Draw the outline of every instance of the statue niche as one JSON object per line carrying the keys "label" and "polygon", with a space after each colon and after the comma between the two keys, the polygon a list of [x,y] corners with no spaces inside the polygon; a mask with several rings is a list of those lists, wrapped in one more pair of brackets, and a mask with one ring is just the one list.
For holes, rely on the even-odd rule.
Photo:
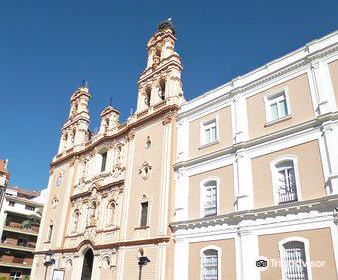
{"label": "statue niche", "polygon": [[94,226],[96,225],[97,215],[97,205],[95,201],[93,201],[90,205],[88,212],[87,222],[87,226]]}

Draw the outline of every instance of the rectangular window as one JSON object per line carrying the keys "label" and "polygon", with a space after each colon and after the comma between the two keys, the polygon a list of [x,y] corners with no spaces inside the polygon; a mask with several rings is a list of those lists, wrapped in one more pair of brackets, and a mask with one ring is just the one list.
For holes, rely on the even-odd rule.
{"label": "rectangular window", "polygon": [[11,201],[9,201],[9,206],[15,206],[15,202]]}
{"label": "rectangular window", "polygon": [[34,206],[26,205],[25,204],[25,209],[31,211],[35,211],[35,207]]}
{"label": "rectangular window", "polygon": [[101,155],[102,157],[101,168],[101,172],[105,171],[106,169],[107,154],[107,152],[106,152]]}
{"label": "rectangular window", "polygon": [[277,94],[271,95],[273,96],[268,96],[266,100],[267,104],[266,103],[267,117],[267,121],[274,121],[282,118],[285,117],[290,114],[287,101],[286,92],[284,91]]}
{"label": "rectangular window", "polygon": [[53,231],[53,225],[49,225],[49,229],[48,233],[47,242],[51,242],[52,235]]}
{"label": "rectangular window", "polygon": [[208,121],[202,124],[201,131],[202,135],[201,140],[201,144],[204,145],[214,142],[217,140],[217,124],[216,119],[212,119],[214,120]]}
{"label": "rectangular window", "polygon": [[140,226],[142,227],[147,226],[148,212],[148,202],[145,202],[141,203],[141,215]]}

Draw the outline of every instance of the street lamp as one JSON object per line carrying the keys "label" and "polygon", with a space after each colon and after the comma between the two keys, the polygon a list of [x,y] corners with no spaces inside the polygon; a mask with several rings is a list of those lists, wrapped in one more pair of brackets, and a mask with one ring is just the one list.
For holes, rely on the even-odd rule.
{"label": "street lamp", "polygon": [[51,250],[50,250],[46,252],[44,260],[44,264],[46,268],[45,269],[45,275],[44,279],[46,280],[47,278],[47,274],[48,266],[55,264],[55,259],[52,259],[52,254]]}
{"label": "street lamp", "polygon": [[139,280],[141,280],[142,267],[146,265],[148,265],[146,264],[150,262],[150,260],[145,256],[141,256],[138,258],[139,262],[138,261],[139,269]]}

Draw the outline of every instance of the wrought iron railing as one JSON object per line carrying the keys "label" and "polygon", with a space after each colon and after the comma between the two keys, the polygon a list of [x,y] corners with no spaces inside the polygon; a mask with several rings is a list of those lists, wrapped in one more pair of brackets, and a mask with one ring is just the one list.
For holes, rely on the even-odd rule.
{"label": "wrought iron railing", "polygon": [[291,202],[298,201],[298,198],[296,184],[294,183],[286,182],[278,188],[279,198],[279,204],[289,203]]}

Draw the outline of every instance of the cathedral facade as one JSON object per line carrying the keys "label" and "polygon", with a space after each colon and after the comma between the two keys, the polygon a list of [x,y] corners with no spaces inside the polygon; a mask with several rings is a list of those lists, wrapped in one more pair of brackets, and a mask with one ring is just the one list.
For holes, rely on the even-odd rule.
{"label": "cathedral facade", "polygon": [[158,30],[147,44],[148,56],[146,68],[139,78],[137,111],[121,124],[118,111],[109,105],[101,114],[101,125],[97,134],[89,131],[90,117],[88,107],[91,94],[86,84],[76,90],[70,100],[71,106],[69,116],[62,128],[59,149],[51,164],[48,201],[45,207],[31,275],[33,280],[53,279],[72,280],[199,280],[335,280],[338,276],[338,43],[338,32],[332,33],[200,96],[188,102],[184,100],[181,78],[182,65],[180,57],[175,51],[175,30],[170,20],[160,23]]}
{"label": "cathedral facade", "polygon": [[[101,127],[96,135],[89,131],[90,116],[88,106],[91,95],[86,84],[76,90],[70,99],[71,107],[69,116],[62,128],[58,154],[52,159],[49,183],[49,199],[45,210],[32,271],[32,279],[37,280],[44,279],[46,273],[48,279],[59,277],[69,280],[82,279],[137,279],[141,272],[143,279],[169,279],[173,277],[173,245],[169,223],[172,219],[174,195],[173,182],[173,163],[176,146],[175,121],[180,104],[184,101],[181,79],[181,59],[174,49],[176,38],[174,29],[170,21],[160,23],[159,29],[147,44],[148,54],[147,67],[138,80],[138,96],[137,111],[123,124],[119,124],[119,112],[109,105],[101,114]],[[45,265],[45,252],[50,252],[54,263],[50,266]],[[139,257],[146,257],[150,262],[139,271]]]}

